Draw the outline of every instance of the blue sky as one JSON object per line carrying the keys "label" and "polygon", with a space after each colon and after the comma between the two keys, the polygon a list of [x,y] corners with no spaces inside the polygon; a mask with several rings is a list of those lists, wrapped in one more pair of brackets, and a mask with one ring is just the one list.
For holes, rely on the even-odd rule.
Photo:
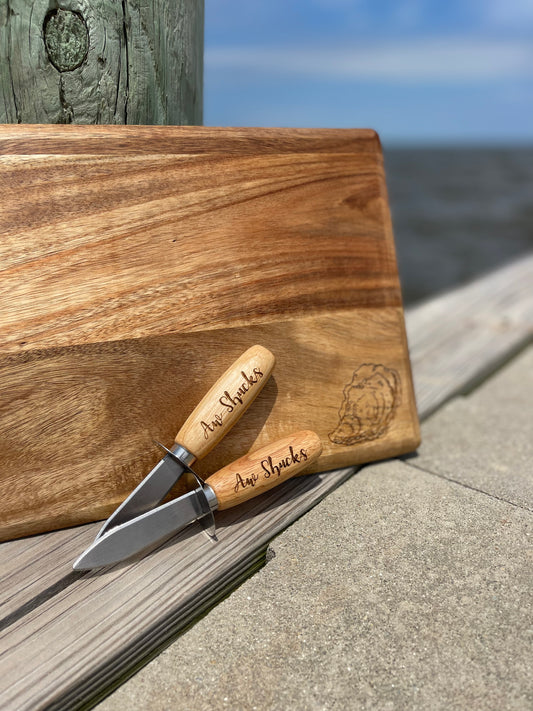
{"label": "blue sky", "polygon": [[204,121],[205,125],[347,127],[370,127],[378,130],[385,145],[492,143],[533,143],[533,0],[206,0]]}

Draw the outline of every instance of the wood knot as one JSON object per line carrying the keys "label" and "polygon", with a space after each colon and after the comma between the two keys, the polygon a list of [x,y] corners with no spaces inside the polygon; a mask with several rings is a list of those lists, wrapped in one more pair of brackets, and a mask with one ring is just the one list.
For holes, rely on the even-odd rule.
{"label": "wood knot", "polygon": [[81,65],[87,56],[89,44],[89,35],[87,26],[82,16],[76,12],[59,9],[51,11],[46,15],[44,23],[44,41],[49,60],[56,69],[61,72],[72,71]]}

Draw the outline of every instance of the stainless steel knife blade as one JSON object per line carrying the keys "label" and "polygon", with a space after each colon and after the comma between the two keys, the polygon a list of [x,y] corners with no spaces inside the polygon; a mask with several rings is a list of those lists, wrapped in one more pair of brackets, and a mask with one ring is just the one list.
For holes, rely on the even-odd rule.
{"label": "stainless steel knife blade", "polygon": [[178,445],[173,447],[170,453],[165,456],[151,471],[105,522],[94,540],[101,538],[105,533],[137,516],[149,511],[159,504],[194,460],[194,456]]}
{"label": "stainless steel knife blade", "polygon": [[191,523],[209,514],[217,505],[216,497],[210,489],[198,487],[176,499],[115,526],[97,538],[72,565],[75,570],[85,570],[112,564],[128,558],[158,541],[178,532]]}

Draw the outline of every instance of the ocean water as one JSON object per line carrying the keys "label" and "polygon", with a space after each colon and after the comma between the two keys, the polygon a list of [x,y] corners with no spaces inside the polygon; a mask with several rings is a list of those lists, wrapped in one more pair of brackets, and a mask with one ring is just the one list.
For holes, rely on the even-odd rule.
{"label": "ocean water", "polygon": [[385,149],[385,166],[403,295],[407,305],[471,280],[533,250],[533,147],[499,149],[465,148],[419,149]]}

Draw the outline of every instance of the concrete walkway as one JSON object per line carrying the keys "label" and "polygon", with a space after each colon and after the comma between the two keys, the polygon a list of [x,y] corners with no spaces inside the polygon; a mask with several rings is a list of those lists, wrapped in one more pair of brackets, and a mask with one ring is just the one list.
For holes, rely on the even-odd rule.
{"label": "concrete walkway", "polygon": [[266,566],[97,707],[99,711],[221,709],[269,711],[336,709],[467,709],[500,711],[533,708],[532,600],[533,578],[531,535],[533,520],[533,346],[466,397],[452,401],[422,425],[423,443],[416,456],[367,466],[272,542]]}

